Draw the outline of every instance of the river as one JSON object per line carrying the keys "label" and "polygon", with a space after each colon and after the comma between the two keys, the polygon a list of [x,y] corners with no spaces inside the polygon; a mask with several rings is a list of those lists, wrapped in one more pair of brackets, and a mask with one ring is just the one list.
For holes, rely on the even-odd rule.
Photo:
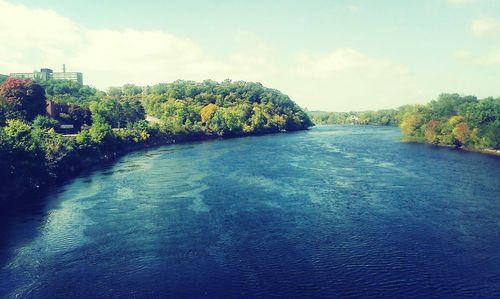
{"label": "river", "polygon": [[181,297],[244,298],[407,297],[500,297],[500,157],[401,142],[398,128],[359,126],[320,126],[308,131],[165,146],[129,154],[116,161],[54,189],[35,206],[4,211],[0,225],[0,297],[43,298],[130,298]]}

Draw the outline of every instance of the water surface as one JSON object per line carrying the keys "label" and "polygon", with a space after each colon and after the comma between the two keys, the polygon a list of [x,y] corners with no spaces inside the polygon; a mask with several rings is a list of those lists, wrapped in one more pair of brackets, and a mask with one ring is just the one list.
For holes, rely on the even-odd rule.
{"label": "water surface", "polygon": [[400,134],[396,128],[350,126],[323,126],[304,132],[166,146],[125,156],[116,163],[74,180],[50,193],[39,206],[7,213],[0,222],[0,297],[52,298],[121,297],[131,298],[178,297],[252,298],[291,297],[470,297],[499,298],[500,291],[500,161],[498,157],[399,142]]}

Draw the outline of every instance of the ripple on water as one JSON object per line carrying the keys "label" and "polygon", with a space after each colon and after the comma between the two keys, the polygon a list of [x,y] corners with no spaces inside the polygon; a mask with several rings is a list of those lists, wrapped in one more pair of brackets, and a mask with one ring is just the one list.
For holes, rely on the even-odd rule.
{"label": "ripple on water", "polygon": [[[49,205],[40,222],[19,223],[19,226],[32,226],[36,233],[0,252],[10,252],[0,271],[0,296],[44,298],[63,297],[132,297],[295,298],[368,297],[389,298],[430,297],[476,297],[495,298],[500,297],[498,196],[498,160],[478,155],[463,156],[454,151],[436,151],[432,148],[397,144],[398,130],[348,126],[316,128],[310,131],[159,148],[126,156],[114,166],[73,181],[46,199]],[[407,151],[416,147],[418,151],[417,159]]]}

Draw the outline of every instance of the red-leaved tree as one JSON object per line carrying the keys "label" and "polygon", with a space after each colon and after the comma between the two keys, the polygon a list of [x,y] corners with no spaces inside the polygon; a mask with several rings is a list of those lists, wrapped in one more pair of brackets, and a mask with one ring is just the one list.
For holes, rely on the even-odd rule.
{"label": "red-leaved tree", "polygon": [[9,77],[4,83],[0,85],[0,114],[4,121],[8,119],[23,119],[29,121],[33,120],[37,115],[45,113],[46,105],[46,101],[45,92],[42,86],[28,78],[17,78]]}

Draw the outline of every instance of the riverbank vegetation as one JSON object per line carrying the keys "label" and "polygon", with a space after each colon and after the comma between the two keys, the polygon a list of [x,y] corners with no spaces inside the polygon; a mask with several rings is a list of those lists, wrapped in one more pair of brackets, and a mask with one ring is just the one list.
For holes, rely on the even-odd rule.
{"label": "riverbank vegetation", "polygon": [[[221,136],[236,136],[308,129],[313,124],[306,113],[287,96],[276,90],[265,87],[258,83],[224,81],[220,83],[213,81],[196,82],[190,81],[180,81],[143,88],[129,84],[119,88],[112,88],[105,92],[70,81],[53,80],[38,83],[28,79],[8,78],[0,87],[0,193],[0,202],[40,188],[62,178],[70,177],[79,171],[124,152],[145,146],[173,142],[177,140],[193,140]],[[46,115],[47,102],[53,104],[58,115]],[[62,134],[64,128],[63,124],[74,129],[73,134]],[[159,121],[146,122],[146,113]]]}
{"label": "riverbank vegetation", "polygon": [[455,94],[443,94],[436,100],[424,105],[420,105],[408,106],[399,112],[401,116],[400,126],[401,130],[404,135],[406,140],[429,143],[430,144],[469,148],[474,149],[492,149],[496,150],[500,149],[500,98],[487,98],[480,100],[472,96],[462,96]]}
{"label": "riverbank vegetation", "polygon": [[321,125],[336,124],[344,125],[345,124],[373,125],[388,126],[395,126],[399,124],[400,120],[400,115],[398,110],[394,109],[388,109],[384,110],[355,112],[335,112],[313,111],[307,112],[315,124]]}
{"label": "riverbank vegetation", "polygon": [[463,96],[456,94],[442,94],[438,98],[425,105],[408,105],[395,109],[361,112],[308,112],[315,124],[352,124],[400,126],[405,140],[431,144],[471,149],[483,149],[500,150],[500,98],[491,97],[480,100],[473,96]]}

